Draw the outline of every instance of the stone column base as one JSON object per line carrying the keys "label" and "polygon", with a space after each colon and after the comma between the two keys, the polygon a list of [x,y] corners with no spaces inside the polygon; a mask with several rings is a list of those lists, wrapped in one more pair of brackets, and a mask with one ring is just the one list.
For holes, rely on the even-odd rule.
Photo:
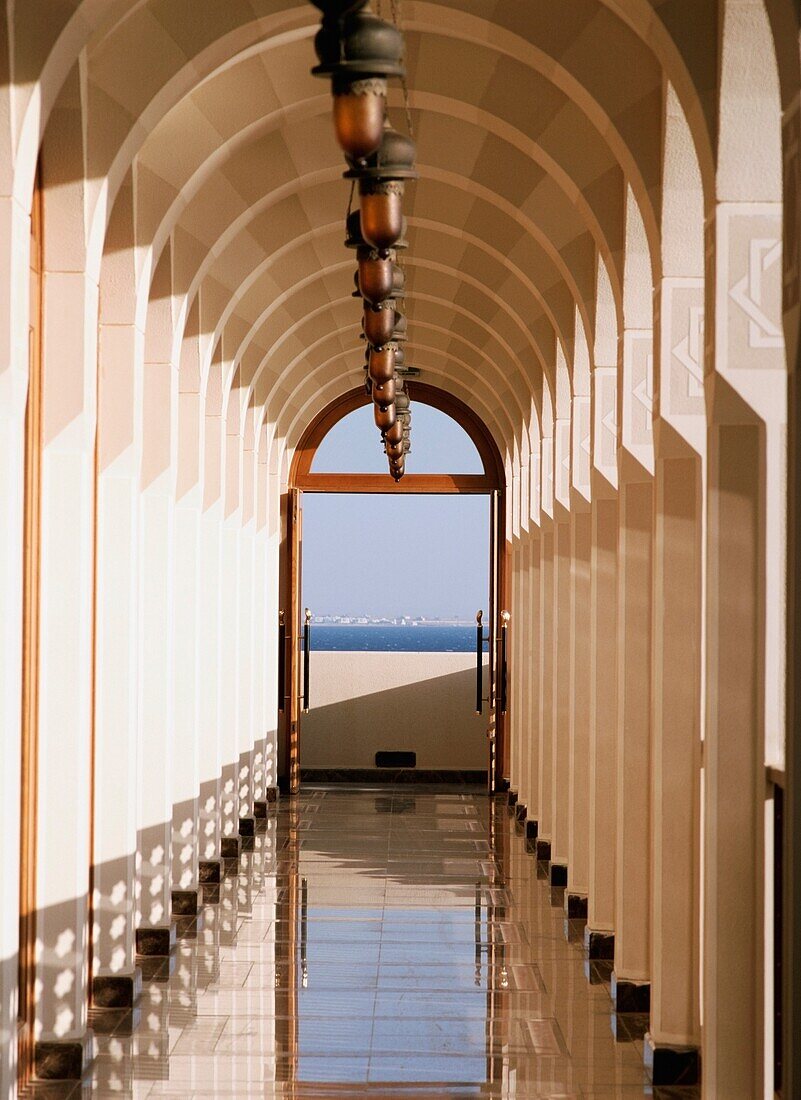
{"label": "stone column base", "polygon": [[567,892],[565,899],[565,911],[568,920],[586,921],[588,914],[588,900],[587,895]]}
{"label": "stone column base", "polygon": [[90,1029],[81,1038],[66,1040],[40,1040],[34,1044],[34,1076],[41,1080],[81,1080],[95,1057],[93,1033]]}
{"label": "stone column base", "polygon": [[611,994],[614,1007],[617,1013],[648,1013],[650,1009],[650,983],[643,981],[635,981],[619,978],[613,970],[611,981]]}
{"label": "stone column base", "polygon": [[201,860],[199,863],[199,882],[202,887],[208,884],[219,884],[222,880],[222,865],[220,860]]}
{"label": "stone column base", "polygon": [[701,1081],[701,1053],[699,1048],[694,1046],[678,1046],[656,1043],[648,1032],[645,1037],[644,1048],[644,1061],[652,1082],[656,1086],[698,1085]]}
{"label": "stone column base", "polygon": [[198,912],[198,890],[172,890],[171,893],[173,915],[179,917],[196,916]]}
{"label": "stone column base", "polygon": [[137,1002],[140,996],[142,988],[142,975],[141,968],[136,966],[131,974],[95,975],[92,980],[91,995],[91,1004],[94,1009],[123,1009],[132,1008]]}
{"label": "stone column base", "polygon": [[136,949],[137,955],[152,957],[153,956],[164,957],[169,956],[175,946],[177,938],[177,926],[175,922],[171,922],[169,926],[156,927],[152,928],[143,927],[136,929]]}
{"label": "stone column base", "polygon": [[550,886],[556,888],[566,888],[568,881],[568,868],[566,864],[552,862],[550,865]]}
{"label": "stone column base", "polygon": [[595,931],[586,926],[584,937],[584,946],[590,960],[614,960],[614,933],[607,931]]}
{"label": "stone column base", "polygon": [[213,904],[218,904],[220,900],[220,888],[223,870],[221,860],[200,860],[199,865],[199,878],[202,902],[204,905]]}
{"label": "stone column base", "polygon": [[225,837],[221,838],[221,855],[223,859],[238,859],[240,852],[240,841],[238,836],[236,837]]}

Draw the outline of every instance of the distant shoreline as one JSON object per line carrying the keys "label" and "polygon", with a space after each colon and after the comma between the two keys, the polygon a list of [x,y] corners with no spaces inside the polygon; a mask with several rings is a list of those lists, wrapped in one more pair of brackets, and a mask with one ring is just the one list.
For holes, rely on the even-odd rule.
{"label": "distant shoreline", "polygon": [[455,627],[462,628],[476,625],[475,619],[468,620],[434,621],[429,620],[404,623],[380,622],[370,622],[366,623],[354,622],[340,622],[336,623],[311,621],[314,627],[333,627],[364,628],[373,627],[387,629],[393,628],[404,629],[411,627],[433,627],[444,628]]}

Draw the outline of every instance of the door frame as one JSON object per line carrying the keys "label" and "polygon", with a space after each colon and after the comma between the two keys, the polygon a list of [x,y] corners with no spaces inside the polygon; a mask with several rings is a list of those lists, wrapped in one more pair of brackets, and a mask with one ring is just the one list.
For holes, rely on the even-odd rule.
{"label": "door frame", "polygon": [[22,611],[22,682],[21,717],[18,1002],[17,1070],[20,1087],[28,1083],[33,1071],[35,1007],[35,974],[36,910],[38,774],[40,533],[41,519],[42,389],[42,282],[43,272],[42,197],[39,172],[37,168],[31,208],[29,334],[29,375],[25,417],[23,574]]}
{"label": "door frame", "polygon": [[295,794],[300,782],[301,664],[302,629],[300,604],[302,559],[302,498],[303,492],[412,495],[427,494],[486,494],[491,508],[488,623],[490,640],[489,674],[489,729],[494,732],[494,768],[490,777],[490,791],[497,789],[506,773],[507,734],[510,713],[499,714],[495,705],[495,674],[499,664],[495,650],[500,640],[500,614],[508,605],[509,549],[505,527],[505,482],[503,462],[497,444],[484,423],[471,408],[452,395],[429,384],[409,381],[406,385],[411,400],[435,407],[459,423],[474,443],[482,462],[483,474],[408,474],[397,484],[388,474],[312,473],[312,465],[319,446],[336,423],[355,410],[371,403],[362,386],[340,396],[323,409],[303,433],[291,461],[287,490],[281,497],[281,544],[279,566],[279,604],[284,621],[284,683],[279,685],[278,742],[278,772],[281,788]]}

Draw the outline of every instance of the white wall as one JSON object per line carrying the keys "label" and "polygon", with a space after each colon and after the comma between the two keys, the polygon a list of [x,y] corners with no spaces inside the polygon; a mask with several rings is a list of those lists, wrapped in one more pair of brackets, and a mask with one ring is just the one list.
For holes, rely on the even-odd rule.
{"label": "white wall", "polygon": [[486,706],[483,716],[475,715],[475,657],[472,653],[346,652],[311,652],[310,712],[303,716],[301,731],[301,767],[375,768],[375,752],[386,750],[416,751],[418,769],[486,769],[488,757]]}

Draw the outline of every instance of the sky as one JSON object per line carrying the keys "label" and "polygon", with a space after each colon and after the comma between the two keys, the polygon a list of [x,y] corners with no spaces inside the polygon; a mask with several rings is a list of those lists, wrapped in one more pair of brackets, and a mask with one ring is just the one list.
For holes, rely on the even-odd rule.
{"label": "sky", "polygon": [[[473,619],[478,608],[487,609],[490,498],[486,496],[303,494],[303,603],[316,615],[414,616]],[[482,473],[481,461],[471,440],[459,425],[440,411],[416,402],[412,410],[412,453],[407,457],[406,472]],[[386,460],[373,422],[372,407],[367,405],[340,421],[320,445],[312,472],[386,472]]]}

